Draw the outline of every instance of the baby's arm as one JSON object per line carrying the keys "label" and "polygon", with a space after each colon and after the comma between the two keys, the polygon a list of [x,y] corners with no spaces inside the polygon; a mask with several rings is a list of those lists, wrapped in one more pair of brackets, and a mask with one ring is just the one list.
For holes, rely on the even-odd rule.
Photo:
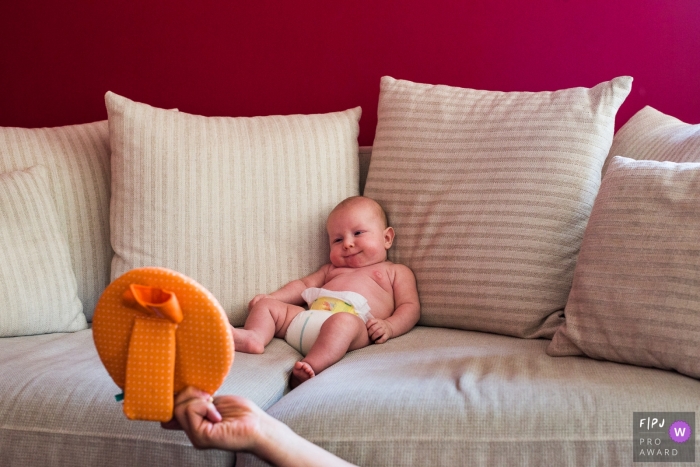
{"label": "baby's arm", "polygon": [[406,333],[414,327],[418,321],[420,316],[420,306],[415,277],[412,271],[406,266],[396,264],[395,266],[395,275],[393,283],[395,309],[391,316],[384,320],[376,319],[370,319],[367,323],[368,333],[371,340],[378,344],[386,342],[388,339],[396,337]]}
{"label": "baby's arm", "polygon": [[303,278],[292,281],[287,284],[278,290],[270,294],[260,294],[255,296],[249,303],[248,308],[249,310],[260,300],[264,298],[273,298],[282,302],[297,305],[302,305],[305,303],[300,294],[307,288],[312,287],[322,287],[325,283],[325,278],[331,266],[329,263],[315,272]]}

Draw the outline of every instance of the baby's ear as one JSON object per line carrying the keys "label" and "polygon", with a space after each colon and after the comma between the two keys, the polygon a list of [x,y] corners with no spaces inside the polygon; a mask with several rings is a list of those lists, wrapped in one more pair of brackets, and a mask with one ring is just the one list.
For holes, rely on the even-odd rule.
{"label": "baby's ear", "polygon": [[391,227],[387,227],[384,232],[385,248],[387,250],[392,246],[395,235],[395,230]]}

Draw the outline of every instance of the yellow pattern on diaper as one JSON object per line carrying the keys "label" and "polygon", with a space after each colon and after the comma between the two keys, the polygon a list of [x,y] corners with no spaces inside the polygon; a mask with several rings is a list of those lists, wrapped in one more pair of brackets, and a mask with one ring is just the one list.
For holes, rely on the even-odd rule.
{"label": "yellow pattern on diaper", "polygon": [[318,310],[327,311],[332,313],[343,312],[352,313],[350,314],[358,315],[353,305],[339,299],[330,297],[320,297],[311,304],[309,310]]}

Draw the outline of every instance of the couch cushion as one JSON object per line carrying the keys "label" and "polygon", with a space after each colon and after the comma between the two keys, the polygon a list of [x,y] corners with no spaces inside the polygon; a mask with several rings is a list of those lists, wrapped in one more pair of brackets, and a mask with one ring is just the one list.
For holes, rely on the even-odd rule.
{"label": "couch cushion", "polygon": [[638,160],[647,160],[681,162],[700,162],[700,124],[692,125],[681,121],[674,117],[665,114],[647,105],[638,112],[623,125],[614,136],[613,142],[603,169],[603,175],[614,156],[622,156]]}
{"label": "couch cushion", "polygon": [[[183,433],[161,429],[158,423],[128,421],[122,411],[122,407],[113,397],[122,391],[114,384],[99,360],[92,341],[92,330],[85,330],[70,334],[56,334],[0,339],[0,451],[3,465],[18,465],[124,466],[129,465],[197,466],[231,466],[233,455],[220,451],[195,451]],[[274,339],[262,355],[237,354],[229,375],[218,393],[244,395],[266,409],[284,394],[291,368],[300,355],[280,339]]]}
{"label": "couch cushion", "polygon": [[[477,332],[418,327],[409,333],[381,345],[375,345],[350,353],[341,361],[292,391],[268,410],[270,414],[288,424],[294,431],[345,459],[360,466],[415,465],[504,465],[535,466],[632,465],[632,420],[634,411],[700,411],[700,382],[677,373],[576,357],[551,358],[544,353],[548,340],[528,340]],[[240,466],[265,465],[251,456],[239,454]]]}
{"label": "couch cushion", "polygon": [[394,246],[389,252],[390,259],[408,265],[415,273],[422,305],[421,324],[500,333],[522,337],[551,337],[561,321],[583,232],[600,183],[600,171],[613,139],[615,113],[630,91],[632,79],[624,76],[591,88],[576,88],[550,92],[498,92],[429,85],[383,77],[381,84],[377,129],[365,192],[383,205],[396,232]]}
{"label": "couch cushion", "polygon": [[549,355],[587,355],[594,358],[674,370],[700,379],[700,256],[700,163],[685,163],[642,161],[616,156],[612,161],[605,176],[585,233],[570,295],[565,310],[566,322],[557,331],[547,350]]}
{"label": "couch cushion", "polygon": [[83,305],[83,311],[89,321],[100,295],[108,283],[112,250],[109,237],[109,203],[110,199],[109,138],[107,121],[53,128],[26,129],[22,128],[0,127],[0,173],[25,169],[35,165],[44,165],[48,170],[51,194],[55,203],[62,230],[67,238],[72,266],[77,282],[78,295]]}
{"label": "couch cushion", "polygon": [[361,195],[363,193],[365,186],[371,158],[372,146],[360,146],[358,155],[359,159],[360,179],[359,187]]}
{"label": "couch cushion", "polygon": [[272,116],[248,118],[206,117],[154,108],[108,92],[106,100],[109,117],[112,167],[111,238],[116,253],[111,267],[113,279],[133,268],[145,266],[167,267],[193,278],[216,296],[234,325],[243,325],[247,312],[247,302],[257,294],[272,292],[292,280],[305,276],[328,262],[329,250],[325,226],[326,216],[338,202],[359,192],[358,142],[360,108],[321,115]]}
{"label": "couch cushion", "polygon": [[0,286],[0,337],[76,331],[86,329],[87,324],[77,292],[75,275],[72,269],[68,245],[49,189],[47,168],[40,166],[35,166],[26,170],[0,174]]}

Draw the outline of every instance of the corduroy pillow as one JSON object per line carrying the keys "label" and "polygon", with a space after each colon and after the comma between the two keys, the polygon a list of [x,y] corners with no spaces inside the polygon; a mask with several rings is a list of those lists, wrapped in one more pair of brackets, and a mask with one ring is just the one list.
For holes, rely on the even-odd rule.
{"label": "corduroy pillow", "polygon": [[76,280],[71,264],[68,245],[62,230],[48,183],[47,170],[39,165],[26,170],[0,174],[0,298],[2,309],[0,313],[0,337],[5,337],[77,331],[88,327],[77,292]]}
{"label": "corduroy pillow", "polygon": [[109,284],[110,266],[113,254],[109,236],[110,175],[109,160],[110,155],[108,125],[106,121],[51,128],[26,128],[0,127],[0,173],[27,169],[35,165],[41,165],[47,168],[51,198],[55,204],[61,230],[67,239],[72,267],[77,281],[78,295],[83,305],[83,311],[90,322],[96,304],[105,287]]}
{"label": "corduroy pillow", "polygon": [[546,351],[550,356],[587,355],[593,358],[672,370],[700,379],[700,214],[700,164],[632,160],[618,156],[613,158],[605,176],[584,237],[571,291],[565,312],[567,322],[559,328]]}
{"label": "corduroy pillow", "polygon": [[638,112],[620,128],[614,137],[608,158],[603,169],[604,175],[610,162],[614,156],[630,157],[636,160],[648,160],[682,162],[700,162],[700,124],[692,125],[683,122],[674,117],[665,114],[649,106],[647,106]]}
{"label": "corduroy pillow", "polygon": [[335,205],[346,197],[357,195],[359,188],[358,142],[360,108],[327,114],[255,117],[251,118],[205,117],[155,108],[108,92],[106,96],[112,154],[111,240],[115,251],[111,274],[113,279],[132,269],[148,266],[166,267],[191,277],[213,293],[222,305],[233,325],[243,325],[247,312],[247,304],[255,294],[272,292],[289,281],[305,276],[329,261],[329,247],[325,227],[326,217]]}
{"label": "corduroy pillow", "polygon": [[422,309],[420,324],[491,332],[522,337],[551,337],[561,323],[582,235],[600,184],[600,172],[613,139],[615,114],[631,89],[632,77],[621,77],[590,88],[575,88],[552,92],[497,92],[413,83],[384,76],[381,82],[378,123],[365,193],[382,204],[397,235],[389,258],[409,266],[416,275]]}

